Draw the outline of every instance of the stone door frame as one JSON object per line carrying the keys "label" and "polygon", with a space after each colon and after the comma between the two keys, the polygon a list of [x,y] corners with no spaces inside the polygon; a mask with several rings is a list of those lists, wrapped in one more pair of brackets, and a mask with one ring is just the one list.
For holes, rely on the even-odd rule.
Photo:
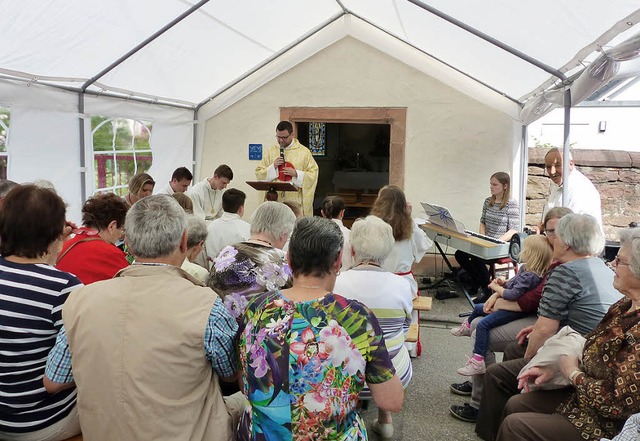
{"label": "stone door frame", "polygon": [[[389,184],[404,188],[406,133],[406,108],[380,108],[358,107],[281,107],[280,112],[280,119],[289,121],[293,123],[298,122],[352,123],[371,124],[390,124],[390,130]],[[297,138],[296,127],[294,123],[294,135]]]}

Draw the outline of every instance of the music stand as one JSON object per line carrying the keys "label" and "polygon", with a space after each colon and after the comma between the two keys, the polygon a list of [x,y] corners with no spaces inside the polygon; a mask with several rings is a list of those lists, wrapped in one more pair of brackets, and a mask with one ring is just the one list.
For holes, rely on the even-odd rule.
{"label": "music stand", "polygon": [[296,191],[299,189],[289,182],[273,181],[246,181],[246,183],[256,190],[261,191],[267,191],[266,199],[270,201],[277,201],[279,191]]}
{"label": "music stand", "polygon": [[428,220],[432,223],[446,229],[458,232],[462,234],[466,234],[464,226],[462,223],[454,219],[450,212],[447,208],[438,205],[420,202],[429,218]]}

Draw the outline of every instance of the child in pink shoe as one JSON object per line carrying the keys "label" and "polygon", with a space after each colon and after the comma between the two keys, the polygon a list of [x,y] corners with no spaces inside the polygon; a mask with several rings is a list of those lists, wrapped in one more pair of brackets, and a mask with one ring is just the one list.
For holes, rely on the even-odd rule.
{"label": "child in pink shoe", "polygon": [[[489,338],[491,329],[529,315],[529,312],[521,312],[516,300],[526,292],[532,290],[540,284],[552,261],[553,251],[545,236],[537,235],[527,237],[523,243],[523,248],[520,258],[521,262],[525,263],[515,277],[508,281],[501,279],[494,279],[488,286],[495,292],[486,303],[476,305],[472,313],[465,322],[450,331],[456,336],[467,336],[471,335],[470,324],[476,317],[484,316],[476,326],[476,337],[472,355],[464,366],[457,371],[460,375],[469,376],[483,374],[486,370],[484,356],[488,348]],[[495,301],[500,298],[514,303],[514,310],[494,309]]]}

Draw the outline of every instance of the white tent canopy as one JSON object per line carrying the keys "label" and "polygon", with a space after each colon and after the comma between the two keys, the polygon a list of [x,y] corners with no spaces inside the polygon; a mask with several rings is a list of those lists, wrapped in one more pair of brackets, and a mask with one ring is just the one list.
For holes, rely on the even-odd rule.
{"label": "white tent canopy", "polygon": [[[86,147],[90,132],[86,123],[88,115],[111,115],[154,120],[154,170],[166,175],[176,163],[192,163],[202,146],[202,133],[194,137],[193,124],[221,111],[288,69],[346,36],[358,39],[519,120],[521,107],[538,99],[555,86],[568,83],[598,57],[639,33],[640,6],[637,0],[621,0],[604,4],[597,0],[581,0],[524,2],[463,0],[306,0],[240,1],[206,0],[197,3],[185,0],[88,0],[42,1],[7,2],[0,17],[0,106],[12,107],[9,178],[19,180],[50,168],[55,155],[49,152],[50,161],[39,162],[27,172],[20,160],[39,156],[45,146],[70,158],[60,169],[70,184],[60,188],[62,177],[53,180],[73,206],[93,191],[92,159]],[[33,122],[61,130],[58,139],[39,139],[40,127]],[[68,170],[79,170],[78,179]],[[64,92],[47,91],[51,86]],[[85,187],[78,191],[78,181]]]}
{"label": "white tent canopy", "polygon": [[[96,78],[87,91],[137,97],[194,107],[220,92],[256,67],[264,64],[335,20],[351,15],[437,59],[509,97],[522,102],[557,80],[547,72],[522,60],[450,23],[409,1],[330,0],[272,1],[204,1],[197,3],[182,0],[124,1],[98,1],[72,0],[64,2],[27,0],[5,4],[0,22],[0,34],[4,43],[0,49],[0,71],[4,76],[77,89],[90,80]],[[533,2],[433,0],[422,4],[436,9],[568,76],[584,67],[602,48],[626,38],[640,17],[638,1],[620,0],[604,6],[597,0],[559,2],[548,0]],[[182,15],[187,15],[138,51],[122,61],[134,49]]]}

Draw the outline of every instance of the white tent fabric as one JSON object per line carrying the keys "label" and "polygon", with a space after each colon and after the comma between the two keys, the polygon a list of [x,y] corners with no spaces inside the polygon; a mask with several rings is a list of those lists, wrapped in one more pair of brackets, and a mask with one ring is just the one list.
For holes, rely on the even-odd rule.
{"label": "white tent fabric", "polygon": [[[0,24],[0,106],[11,107],[9,178],[19,181],[31,180],[35,176],[48,176],[69,203],[76,220],[83,197],[94,190],[93,160],[90,149],[90,115],[134,118],[153,121],[153,174],[162,186],[176,164],[193,165],[203,148],[203,122],[283,73],[344,37],[353,37],[433,77],[455,89],[511,117],[516,125],[522,122],[521,107],[530,102],[541,103],[561,82],[558,77],[573,79],[604,51],[624,59],[633,47],[616,52],[615,46],[625,40],[638,42],[640,11],[638,0],[620,0],[604,4],[598,0],[581,0],[524,2],[472,0],[271,0],[200,0],[109,0],[27,0],[4,3]],[[450,22],[456,20],[537,62],[528,62]],[[637,72],[638,64],[620,64],[626,75]]]}
{"label": "white tent fabric", "polygon": [[[235,1],[211,0],[137,52],[101,76],[89,90],[195,106],[314,32],[321,32],[327,23],[349,13],[407,43],[509,97],[521,102],[558,80],[544,71],[478,38],[408,1],[398,0],[281,0],[266,2],[255,0]],[[196,3],[183,0],[98,1],[92,0],[46,1],[27,0],[5,4],[0,19],[0,35],[4,43],[0,49],[0,72],[6,76],[74,88],[97,75]],[[634,27],[640,15],[637,0],[620,0],[604,6],[596,0],[558,2],[545,0],[535,2],[431,0],[425,3],[479,30],[559,71],[570,74],[594,58],[594,54],[621,33]]]}
{"label": "white tent fabric", "polygon": [[[604,52],[593,61],[589,66],[570,86],[572,103],[580,103],[606,84],[620,72],[622,63],[640,58],[640,34],[635,36],[613,48]],[[563,106],[564,96],[564,87],[548,91],[529,101],[521,112],[521,119],[525,125],[538,119],[553,109]],[[618,77],[623,78],[630,75],[637,76],[637,71],[633,73],[628,71]]]}

